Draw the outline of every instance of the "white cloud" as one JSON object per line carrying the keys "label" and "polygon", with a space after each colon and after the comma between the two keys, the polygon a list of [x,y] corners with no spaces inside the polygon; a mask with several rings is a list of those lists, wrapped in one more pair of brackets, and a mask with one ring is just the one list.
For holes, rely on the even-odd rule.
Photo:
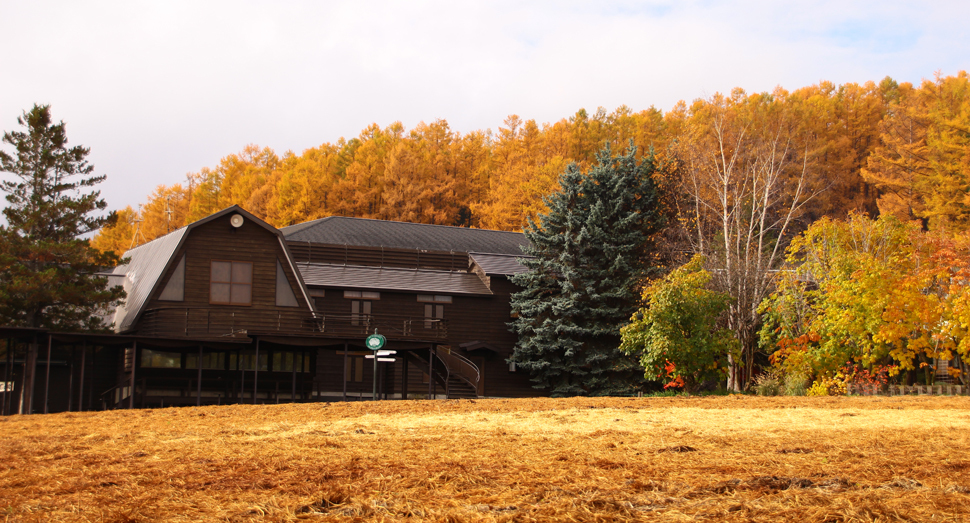
{"label": "white cloud", "polygon": [[509,113],[547,123],[597,106],[668,109],[678,100],[707,96],[739,86],[752,93],[780,86],[793,89],[826,79],[836,83],[876,81],[887,75],[915,83],[941,69],[947,75],[966,68],[970,41],[966,27],[970,6],[956,2],[826,2],[804,3],[702,1],[686,2],[286,2],[282,3],[242,2],[0,2],[0,129],[12,130],[17,115],[33,103],[51,103],[55,118],[66,120],[71,140],[92,147],[91,161],[110,178],[102,190],[114,207],[141,202],[156,184],[171,184],[249,143],[296,151],[357,134],[368,124],[401,121],[408,127],[443,117],[459,132],[498,127]]}

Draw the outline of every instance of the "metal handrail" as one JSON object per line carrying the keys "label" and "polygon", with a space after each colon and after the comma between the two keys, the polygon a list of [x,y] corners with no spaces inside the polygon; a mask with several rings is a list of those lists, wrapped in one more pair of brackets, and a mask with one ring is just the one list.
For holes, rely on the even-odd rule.
{"label": "metal handrail", "polygon": [[[459,354],[451,352],[453,353],[446,353],[447,356],[455,360],[459,363],[458,367],[460,368],[464,367],[470,369],[470,373],[459,372],[463,377],[467,376],[466,380],[472,384],[477,386],[481,379],[480,370],[476,364]],[[470,378],[472,372],[474,375],[474,380]]]}
{"label": "metal handrail", "polygon": [[481,378],[480,369],[473,362],[457,353],[451,352],[436,351],[437,356],[445,365],[448,371],[449,378],[453,369],[456,375],[461,379],[475,388],[476,394],[480,392]]}
{"label": "metal handrail", "polygon": [[102,410],[109,410],[108,407],[109,403],[106,401],[106,397],[110,398],[110,395],[119,390],[123,391],[124,387],[130,386],[129,396],[124,396],[118,400],[110,403],[112,410],[116,408],[131,395],[135,394],[135,386],[130,377],[128,377],[117,383],[117,384],[103,392],[100,396],[102,406]]}

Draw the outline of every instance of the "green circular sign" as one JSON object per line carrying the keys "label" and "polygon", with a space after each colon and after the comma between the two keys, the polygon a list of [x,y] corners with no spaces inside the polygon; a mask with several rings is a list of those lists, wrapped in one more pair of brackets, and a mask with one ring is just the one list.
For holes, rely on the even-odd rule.
{"label": "green circular sign", "polygon": [[378,334],[374,334],[367,337],[365,341],[366,347],[374,351],[381,349],[385,345],[386,341],[385,336]]}

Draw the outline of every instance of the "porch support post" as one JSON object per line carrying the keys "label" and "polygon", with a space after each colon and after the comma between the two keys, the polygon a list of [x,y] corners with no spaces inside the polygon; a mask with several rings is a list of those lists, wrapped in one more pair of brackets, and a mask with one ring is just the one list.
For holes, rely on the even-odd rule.
{"label": "porch support post", "polygon": [[238,394],[238,402],[243,404],[245,393],[245,371],[243,361],[243,351],[238,349],[237,354],[237,364],[240,370],[240,378],[241,382]]}
{"label": "porch support post", "polygon": [[198,361],[197,384],[197,406],[201,406],[202,379],[202,369],[203,347],[200,343],[198,350]]}
{"label": "porch support post", "polygon": [[76,345],[72,344],[70,352],[69,377],[69,381],[67,409],[68,413],[72,411],[73,397],[74,365],[74,361],[76,354]]}
{"label": "porch support post", "polygon": [[428,360],[429,364],[428,373],[429,377],[428,394],[428,400],[433,399],[433,387],[434,383],[433,372],[434,344],[429,349],[429,356]]}
{"label": "porch support post", "polygon": [[4,375],[4,391],[2,403],[0,403],[0,413],[7,416],[12,391],[9,388],[9,384],[11,383],[12,367],[13,360],[12,355],[14,349],[12,340],[9,337],[6,341],[6,361]]}
{"label": "porch support post", "polygon": [[347,382],[348,360],[348,344],[346,343],[344,344],[343,359],[343,371],[342,375],[343,397],[343,401],[347,401]]}
{"label": "porch support post", "polygon": [[133,345],[131,379],[131,389],[129,397],[129,409],[133,409],[135,404],[136,382],[135,383],[136,375],[136,371],[138,364],[138,352],[137,341],[133,341]]}
{"label": "porch support post", "polygon": [[81,366],[79,376],[79,387],[78,410],[79,412],[83,410],[83,401],[84,393],[83,395],[84,384],[86,357],[86,341],[82,342]]}
{"label": "porch support post", "polygon": [[257,336],[255,343],[255,351],[254,374],[254,380],[252,402],[254,404],[256,404],[257,396],[258,378],[259,364],[259,339]]}
{"label": "porch support post", "polygon": [[402,354],[403,365],[402,384],[402,399],[407,401],[408,389],[408,365],[407,351]]}
{"label": "porch support post", "polygon": [[22,401],[21,413],[28,414],[33,414],[33,403],[35,384],[38,344],[36,335],[28,345],[27,354],[25,359],[24,380],[23,378],[26,403],[26,408],[25,410]]}
{"label": "porch support post", "polygon": [[49,385],[50,383],[51,354],[52,352],[52,335],[49,334],[48,337],[47,358],[45,374],[44,408],[44,414],[48,414]]}
{"label": "porch support post", "polygon": [[302,367],[304,358],[303,357],[303,351],[302,348],[299,354],[301,358],[297,362],[297,352],[293,350],[292,375],[291,381],[292,385],[291,398],[291,403],[296,403],[296,394],[295,396],[296,388],[297,366],[298,362],[302,370]]}
{"label": "porch support post", "polygon": [[[312,398],[312,390],[309,397],[306,391],[306,379],[309,372],[310,365],[307,361],[308,358],[307,351],[301,353],[302,358],[301,363],[301,367],[302,371],[299,375],[298,379],[299,383],[300,397],[301,401],[305,401]],[[321,349],[318,347],[315,348],[315,352],[318,356]],[[311,388],[312,386],[313,378],[311,378]],[[314,378],[316,373],[314,370]]]}
{"label": "porch support post", "polygon": [[[91,411],[95,409],[96,405],[94,401],[95,397],[94,392],[98,366],[97,354],[98,346],[93,344],[91,349],[92,355],[92,377],[89,381],[88,400],[88,410]],[[103,351],[105,346],[100,346]]]}

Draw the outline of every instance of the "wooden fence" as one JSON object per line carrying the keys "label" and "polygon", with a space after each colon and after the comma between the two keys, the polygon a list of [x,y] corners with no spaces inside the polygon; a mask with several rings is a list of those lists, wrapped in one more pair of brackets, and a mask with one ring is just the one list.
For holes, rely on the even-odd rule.
{"label": "wooden fence", "polygon": [[848,394],[869,396],[873,395],[896,396],[929,395],[967,395],[970,391],[970,387],[959,385],[944,383],[931,385],[848,385],[847,390]]}

